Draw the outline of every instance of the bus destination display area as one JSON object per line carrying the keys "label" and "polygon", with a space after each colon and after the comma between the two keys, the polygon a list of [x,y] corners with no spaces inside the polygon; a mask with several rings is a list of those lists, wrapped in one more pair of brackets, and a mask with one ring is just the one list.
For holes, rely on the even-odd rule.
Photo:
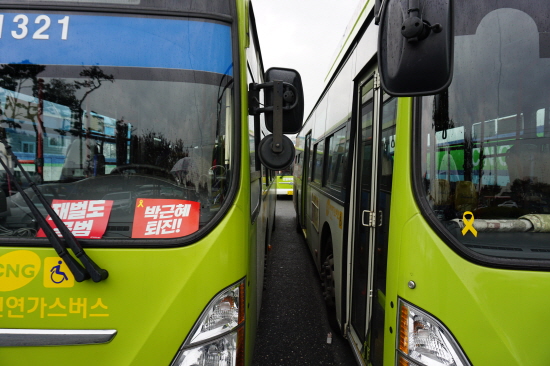
{"label": "bus destination display area", "polygon": [[423,98],[421,111],[422,127],[421,178],[427,204],[449,233],[467,248],[488,256],[529,259],[550,259],[548,236],[550,229],[550,98],[545,81],[549,78],[550,62],[548,48],[541,30],[548,27],[548,20],[537,19],[537,5],[533,4],[522,10],[505,8],[493,10],[476,22],[464,12],[456,11],[454,66],[453,82],[448,90],[440,94]]}
{"label": "bus destination display area", "polygon": [[[44,13],[6,13],[0,15],[0,27],[2,34],[0,65],[0,128],[5,144],[0,144],[0,157],[9,169],[0,169],[0,233],[6,237],[44,237],[17,186],[21,187],[46,217],[46,212],[29,185],[34,184],[78,239],[173,238],[190,235],[211,220],[225,200],[230,185],[233,87],[230,26],[203,20]],[[17,159],[32,178],[28,181],[12,159]]]}

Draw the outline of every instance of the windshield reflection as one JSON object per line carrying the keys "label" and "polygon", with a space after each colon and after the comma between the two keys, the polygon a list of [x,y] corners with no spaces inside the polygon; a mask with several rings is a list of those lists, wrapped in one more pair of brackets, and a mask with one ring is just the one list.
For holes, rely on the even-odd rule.
{"label": "windshield reflection", "polygon": [[[230,169],[229,148],[232,125],[232,77],[190,70],[166,70],[107,67],[62,67],[26,64],[0,66],[0,92],[1,126],[14,153],[50,202],[54,200],[112,200],[113,204],[105,237],[131,237],[136,199],[163,199],[186,200],[200,203],[200,224],[204,225],[219,209],[224,200],[230,184],[229,173]],[[0,184],[7,203],[5,211],[0,212],[0,229],[8,236],[23,235],[33,236],[36,229],[28,209],[5,172],[0,170]],[[25,188],[31,183],[21,179],[20,171],[14,170],[14,176]],[[4,146],[0,146],[0,157],[9,164]],[[0,211],[3,205],[0,196]]]}
{"label": "windshield reflection", "polygon": [[422,174],[427,202],[448,231],[468,248],[487,255],[521,258],[533,258],[550,257],[539,250],[547,240],[541,233],[550,233],[550,97],[547,82],[550,78],[550,60],[545,49],[540,49],[546,42],[539,42],[542,30],[548,26],[548,20],[537,19],[538,25],[528,13],[536,13],[535,9],[522,10],[506,8],[484,12],[470,5],[485,16],[481,19],[457,15],[472,12],[457,12],[453,82],[448,91],[435,96],[423,98],[423,165]]}

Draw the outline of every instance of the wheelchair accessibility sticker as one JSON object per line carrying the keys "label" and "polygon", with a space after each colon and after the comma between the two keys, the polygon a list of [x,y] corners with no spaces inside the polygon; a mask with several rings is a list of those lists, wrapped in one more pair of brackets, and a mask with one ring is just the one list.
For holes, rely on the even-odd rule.
{"label": "wheelchair accessibility sticker", "polygon": [[61,258],[57,257],[47,257],[44,261],[44,270],[43,283],[44,287],[49,288],[66,288],[73,287],[75,282],[74,278],[67,265],[63,262]]}

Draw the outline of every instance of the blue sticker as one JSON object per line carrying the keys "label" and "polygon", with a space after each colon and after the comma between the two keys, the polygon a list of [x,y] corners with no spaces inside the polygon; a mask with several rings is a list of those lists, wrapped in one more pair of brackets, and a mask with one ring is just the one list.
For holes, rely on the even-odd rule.
{"label": "blue sticker", "polygon": [[0,64],[85,65],[136,67],[147,67],[204,71],[231,75],[232,69],[231,35],[229,26],[205,21],[109,16],[68,15],[60,14],[20,14],[8,13],[0,15]]}

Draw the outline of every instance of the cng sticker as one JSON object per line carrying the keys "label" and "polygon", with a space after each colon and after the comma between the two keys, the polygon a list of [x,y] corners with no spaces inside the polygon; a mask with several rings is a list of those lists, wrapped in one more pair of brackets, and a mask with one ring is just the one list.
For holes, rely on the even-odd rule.
{"label": "cng sticker", "polygon": [[41,262],[40,257],[34,252],[26,250],[16,250],[0,256],[0,292],[11,291],[21,288],[31,282],[36,276],[40,270]]}
{"label": "cng sticker", "polygon": [[64,262],[60,257],[48,257],[44,259],[43,281],[44,287],[49,288],[66,288],[73,287],[75,281],[73,276],[70,270]]}

